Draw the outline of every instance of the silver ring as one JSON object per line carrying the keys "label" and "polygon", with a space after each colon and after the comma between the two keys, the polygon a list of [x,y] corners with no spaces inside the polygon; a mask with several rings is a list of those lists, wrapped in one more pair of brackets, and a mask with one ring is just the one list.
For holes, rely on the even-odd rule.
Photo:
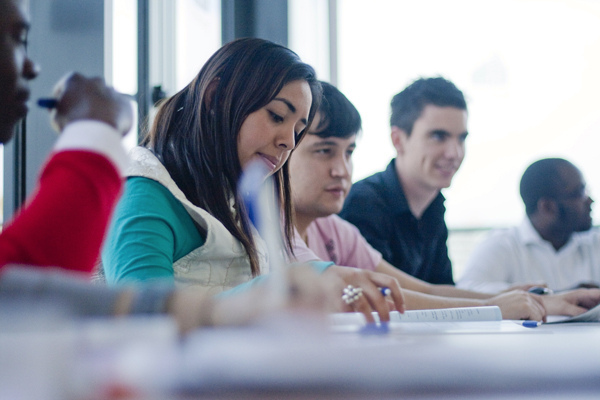
{"label": "silver ring", "polygon": [[349,305],[353,303],[359,299],[363,294],[363,289],[361,288],[356,288],[351,285],[348,285],[347,287],[343,289],[343,292],[342,299],[345,303]]}

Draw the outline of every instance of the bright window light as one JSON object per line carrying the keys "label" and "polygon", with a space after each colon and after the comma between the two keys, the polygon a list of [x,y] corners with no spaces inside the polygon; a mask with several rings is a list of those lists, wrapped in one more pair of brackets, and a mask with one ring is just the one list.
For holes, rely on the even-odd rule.
{"label": "bright window light", "polygon": [[[417,77],[441,75],[453,81],[466,95],[469,108],[469,133],[466,157],[450,188],[445,190],[448,227],[453,228],[492,227],[518,224],[525,214],[518,192],[518,184],[525,167],[541,157],[566,157],[582,170],[592,194],[600,192],[600,162],[597,155],[600,139],[600,3],[595,0],[420,0],[340,0],[338,4],[339,87],[353,102],[362,114],[364,132],[355,155],[355,181],[385,168],[394,153],[389,136],[389,103],[392,97]],[[598,207],[593,214],[599,216]]]}

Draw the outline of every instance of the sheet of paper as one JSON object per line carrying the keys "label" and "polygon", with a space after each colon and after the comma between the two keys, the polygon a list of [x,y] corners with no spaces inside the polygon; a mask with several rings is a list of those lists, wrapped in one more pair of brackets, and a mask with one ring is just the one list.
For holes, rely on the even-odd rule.
{"label": "sheet of paper", "polygon": [[600,322],[600,305],[597,306],[580,315],[572,317],[564,316],[549,316],[547,324],[551,324],[573,322]]}

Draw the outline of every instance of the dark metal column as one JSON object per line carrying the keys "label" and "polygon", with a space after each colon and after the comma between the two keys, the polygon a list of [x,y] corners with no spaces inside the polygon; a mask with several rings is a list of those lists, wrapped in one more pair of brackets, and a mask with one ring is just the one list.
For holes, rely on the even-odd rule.
{"label": "dark metal column", "polygon": [[24,202],[26,195],[26,173],[25,169],[26,149],[26,142],[25,137],[26,123],[24,119],[16,128],[14,136],[11,142],[4,146],[4,166],[3,177],[4,181],[3,196],[4,200],[3,207],[3,211],[4,221],[7,221]]}
{"label": "dark metal column", "polygon": [[150,9],[149,0],[138,0],[138,36],[137,40],[138,46],[138,51],[137,70],[138,74],[137,81],[137,93],[138,115],[139,119],[138,128],[138,140],[141,139],[142,131],[151,108],[150,85],[150,66],[149,43],[150,33],[149,29],[150,23]]}
{"label": "dark metal column", "polygon": [[222,0],[222,37],[223,43],[242,37],[257,37],[270,40],[277,43],[288,46],[288,5],[287,0]]}

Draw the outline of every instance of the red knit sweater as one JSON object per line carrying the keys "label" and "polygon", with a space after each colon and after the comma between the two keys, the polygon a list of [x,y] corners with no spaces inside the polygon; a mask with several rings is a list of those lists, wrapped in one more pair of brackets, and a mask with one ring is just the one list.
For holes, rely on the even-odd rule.
{"label": "red knit sweater", "polygon": [[68,150],[54,153],[47,162],[43,170],[36,190],[16,216],[4,229],[0,236],[0,270],[7,264],[25,264],[43,266],[57,266],[67,269],[90,273],[98,258],[101,244],[104,238],[110,217],[122,190],[123,181],[114,165],[104,156],[90,151],[80,150]]}

